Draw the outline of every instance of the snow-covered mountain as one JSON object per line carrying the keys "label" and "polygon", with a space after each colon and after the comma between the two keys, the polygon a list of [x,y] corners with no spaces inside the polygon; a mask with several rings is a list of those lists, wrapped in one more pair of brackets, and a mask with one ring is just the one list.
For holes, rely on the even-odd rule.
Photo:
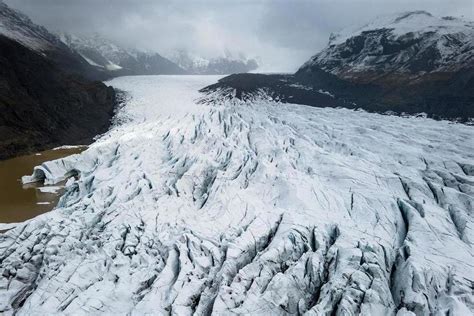
{"label": "snow-covered mountain", "polygon": [[295,76],[299,82],[313,87],[317,90],[322,89],[365,109],[382,112],[387,111],[415,113],[424,112],[434,116],[468,119],[474,117],[474,22],[451,17],[439,18],[423,11],[416,11],[382,17],[362,26],[348,29],[338,34],[331,36],[329,44],[324,50],[313,57],[299,69]]}
{"label": "snow-covered mountain", "polygon": [[20,12],[10,8],[0,0],[0,34],[25,46],[34,51],[39,53],[46,58],[52,61],[64,71],[75,73],[88,78],[95,79],[105,79],[106,76],[90,65],[78,54],[66,45],[56,36],[43,27],[35,24],[25,15]]}
{"label": "snow-covered mountain", "polygon": [[61,43],[58,38],[49,32],[43,27],[35,24],[25,15],[17,11],[10,8],[0,0],[0,34],[19,42],[29,48],[38,51],[46,51],[57,48]]}
{"label": "snow-covered mountain", "polygon": [[331,35],[328,46],[302,66],[301,71],[316,67],[345,79],[368,81],[379,80],[388,73],[400,76],[406,75],[419,77],[428,73],[455,72],[465,68],[474,68],[474,22],[452,17],[436,17],[425,11],[416,11],[380,17],[369,23],[362,26],[348,28],[336,34]]}
{"label": "snow-covered mountain", "polygon": [[66,192],[55,210],[18,225],[0,236],[0,312],[6,315],[96,314],[137,315],[296,315],[472,315],[474,311],[474,267],[472,261],[474,254],[474,153],[472,141],[473,127],[422,118],[404,118],[343,109],[318,108],[274,102],[263,93],[246,101],[230,98],[236,91],[219,91],[203,97],[196,91],[217,79],[210,76],[119,77],[109,83],[129,93],[130,99],[118,114],[116,126],[83,153],[40,165],[26,181],[45,179],[50,184],[68,178]]}
{"label": "snow-covered mountain", "polygon": [[[247,72],[258,68],[257,60],[238,56],[226,56],[207,59],[190,54],[184,51],[171,54],[169,59],[155,52],[147,52],[134,49],[129,49],[114,43],[97,34],[90,36],[81,36],[65,33],[53,34],[41,26],[36,25],[26,16],[8,7],[0,1],[0,33],[16,40],[28,47],[46,54],[47,51],[62,52],[66,55],[75,55],[77,61],[73,63],[71,67],[78,63],[82,64],[81,68],[85,68],[88,71],[78,70],[78,72],[93,72],[93,76],[102,78],[126,75],[188,74],[226,74]],[[71,62],[63,61],[66,68]]]}
{"label": "snow-covered mountain", "polygon": [[185,50],[180,50],[170,54],[169,58],[191,74],[221,75],[237,73],[245,73],[254,70],[258,68],[258,62],[254,59],[241,56],[232,56],[230,53],[225,56],[214,58],[204,58],[198,55],[192,54]]}
{"label": "snow-covered mountain", "polygon": [[123,75],[147,75],[170,74],[185,74],[184,69],[157,53],[145,52],[133,49],[127,49],[110,41],[105,39],[97,34],[87,37],[63,33],[59,36],[63,42],[71,48],[80,53],[83,58],[91,65],[98,68],[109,72],[112,76]]}

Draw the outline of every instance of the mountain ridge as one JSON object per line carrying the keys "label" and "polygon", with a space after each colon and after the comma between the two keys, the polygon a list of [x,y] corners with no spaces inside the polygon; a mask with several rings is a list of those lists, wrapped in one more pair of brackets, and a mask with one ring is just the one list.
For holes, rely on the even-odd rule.
{"label": "mountain ridge", "polygon": [[331,36],[327,47],[307,61],[299,70],[300,71],[316,66],[328,72],[349,80],[357,80],[368,72],[392,72],[420,77],[428,73],[439,72],[453,72],[470,67],[474,67],[474,23],[453,17],[438,18],[425,11],[415,11],[396,14],[380,17],[369,23],[362,26],[348,28]]}
{"label": "mountain ridge", "polygon": [[111,77],[127,75],[147,75],[170,74],[184,74],[187,72],[176,64],[158,53],[154,52],[145,52],[134,49],[127,49],[108,40],[97,34],[90,36],[79,36],[66,33],[61,33],[60,38],[62,42],[72,49],[78,52],[91,65],[110,74]]}
{"label": "mountain ridge", "polygon": [[[283,102],[303,104],[320,107],[334,107],[341,106],[354,109],[360,108],[379,113],[411,114],[426,113],[429,117],[453,119],[465,122],[474,118],[474,28],[474,23],[452,18],[437,18],[426,12],[415,11],[411,13],[406,12],[375,20],[341,36],[332,34],[328,46],[304,63],[295,74],[278,79],[278,76],[249,74],[233,75],[222,79],[216,84],[202,90],[209,91],[217,89],[234,89],[237,95],[243,96],[255,93],[264,88],[272,96]],[[393,23],[404,26],[394,31]],[[325,96],[321,91],[330,93],[332,97]],[[418,18],[424,23],[417,23]]]}
{"label": "mountain ridge", "polygon": [[169,58],[191,74],[195,74],[199,75],[203,74],[208,75],[226,75],[234,73],[246,73],[257,69],[259,65],[256,59],[243,56],[233,56],[229,53],[219,57],[209,58],[204,58],[200,56],[192,54],[185,50],[180,50],[170,54]]}

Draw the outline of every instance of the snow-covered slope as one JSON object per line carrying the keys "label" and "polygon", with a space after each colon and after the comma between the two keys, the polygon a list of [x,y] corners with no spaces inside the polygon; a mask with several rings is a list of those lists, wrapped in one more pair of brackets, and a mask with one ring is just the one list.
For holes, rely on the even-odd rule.
{"label": "snow-covered slope", "polygon": [[114,44],[105,40],[97,35],[90,38],[85,38],[65,33],[59,35],[62,42],[76,50],[92,65],[108,70],[118,70],[123,68],[113,62],[120,62],[120,60],[129,56],[129,53],[125,50]]}
{"label": "snow-covered slope", "polygon": [[144,52],[133,49],[127,49],[116,44],[96,34],[92,36],[79,36],[71,34],[62,33],[60,37],[63,42],[71,48],[79,52],[91,65],[110,72],[112,76],[124,75],[171,74],[182,74],[186,71],[174,63],[155,52]]}
{"label": "snow-covered slope", "polygon": [[170,54],[169,58],[191,74],[220,75],[238,73],[245,73],[254,70],[258,68],[258,64],[256,60],[251,58],[247,58],[243,56],[233,56],[232,54],[228,53],[224,56],[216,58],[204,58],[184,50],[180,50]]}
{"label": "snow-covered slope", "polygon": [[277,103],[262,95],[246,102],[230,98],[232,91],[219,91],[202,98],[196,91],[217,79],[209,76],[162,76],[158,77],[121,77],[109,83],[130,93],[130,99],[118,114],[115,127],[83,153],[43,164],[25,181],[45,178],[49,183],[78,173],[80,180],[69,180],[66,193],[55,210],[22,224],[0,236],[0,312],[22,315],[62,313],[73,314],[214,314],[308,314],[414,315],[468,315],[474,312],[473,278],[474,274],[473,256],[474,150],[472,127],[420,118],[403,118],[342,109],[317,108]]}
{"label": "snow-covered slope", "polygon": [[25,46],[36,51],[45,51],[57,47],[60,42],[57,37],[48,32],[45,28],[35,24],[25,15],[8,7],[3,1],[0,1],[0,34],[10,38],[21,43]]}
{"label": "snow-covered slope", "polygon": [[336,34],[331,35],[328,47],[310,59],[301,69],[310,68],[316,66],[324,70],[346,78],[365,76],[371,72],[383,73],[392,72],[415,74],[419,75],[428,72],[452,72],[464,68],[474,67],[474,22],[452,17],[436,17],[425,11],[414,11],[380,17],[369,23],[362,26],[348,28]]}

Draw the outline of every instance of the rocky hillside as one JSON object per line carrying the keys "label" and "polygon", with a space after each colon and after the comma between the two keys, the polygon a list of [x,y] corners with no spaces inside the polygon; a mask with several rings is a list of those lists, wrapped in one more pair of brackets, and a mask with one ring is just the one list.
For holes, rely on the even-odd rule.
{"label": "rocky hillside", "polygon": [[292,76],[287,76],[280,80],[277,76],[243,75],[225,78],[211,88],[224,87],[234,88],[237,92],[252,93],[259,89],[265,89],[273,96],[283,101],[318,106],[342,106],[350,108],[362,108],[369,111],[414,114],[423,112],[432,117],[467,120],[474,117],[474,23],[450,17],[438,18],[422,10],[383,17],[365,25],[345,30],[341,33],[332,35],[327,47],[308,61]]}
{"label": "rocky hillside", "polygon": [[48,148],[65,144],[76,144],[90,142],[94,136],[105,131],[108,127],[115,103],[114,91],[102,83],[89,80],[104,78],[104,74],[97,71],[45,29],[32,23],[27,17],[11,9],[0,1],[0,113],[0,160],[19,154]]}
{"label": "rocky hillside", "polygon": [[112,77],[127,75],[147,75],[170,74],[184,74],[187,72],[176,64],[157,53],[142,52],[142,51],[127,49],[111,42],[96,34],[90,37],[84,37],[68,34],[60,34],[61,41],[77,52],[92,66],[107,73]]}

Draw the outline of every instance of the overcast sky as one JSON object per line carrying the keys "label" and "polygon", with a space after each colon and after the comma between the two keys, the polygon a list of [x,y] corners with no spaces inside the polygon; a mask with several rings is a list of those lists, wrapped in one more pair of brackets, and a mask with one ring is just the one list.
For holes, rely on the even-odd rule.
{"label": "overcast sky", "polygon": [[263,71],[293,71],[307,59],[326,45],[330,33],[350,25],[364,23],[378,15],[411,10],[426,10],[435,15],[444,16],[448,15],[463,16],[467,19],[474,20],[474,0],[272,0],[173,0],[4,0],[7,4],[22,11],[31,17],[33,21],[50,29],[80,34],[98,33],[124,45],[141,49],[158,51],[165,55],[177,49],[185,49],[206,57],[214,57],[229,51],[235,54],[242,53],[250,57],[260,57]]}

